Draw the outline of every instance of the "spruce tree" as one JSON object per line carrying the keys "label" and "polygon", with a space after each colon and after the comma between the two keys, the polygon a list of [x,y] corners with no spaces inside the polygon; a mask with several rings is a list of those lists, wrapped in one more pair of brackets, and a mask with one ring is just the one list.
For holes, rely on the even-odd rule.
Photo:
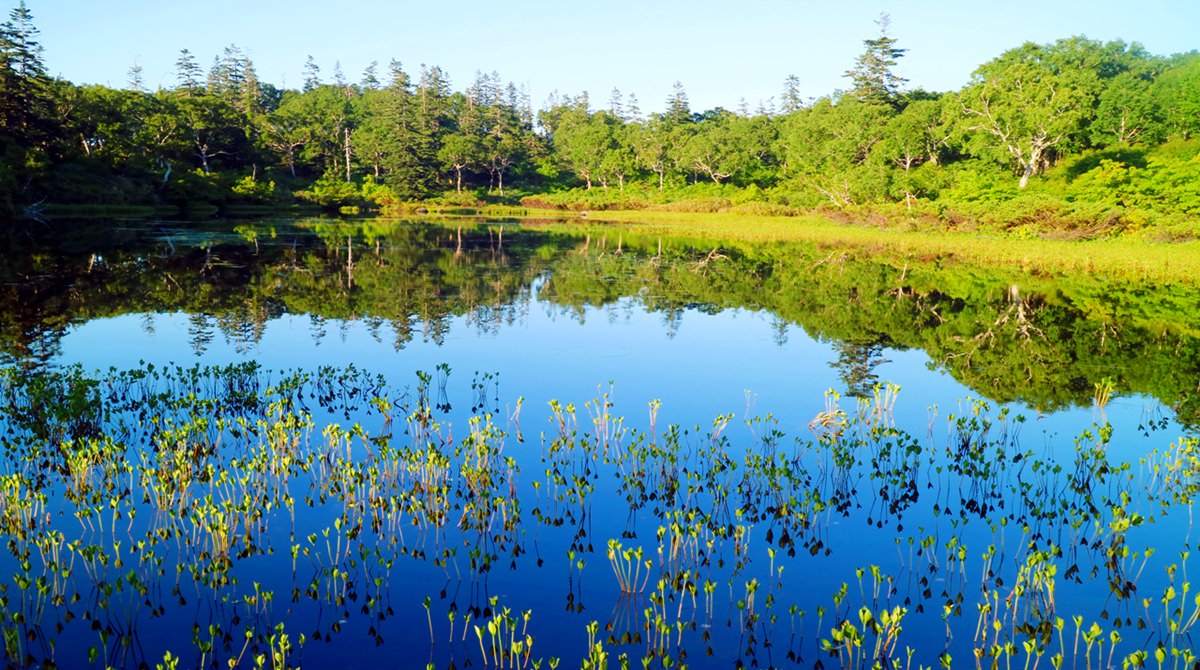
{"label": "spruce tree", "polygon": [[202,69],[197,62],[193,54],[187,49],[182,49],[176,63],[177,89],[190,92],[197,92],[202,86]]}
{"label": "spruce tree", "polygon": [[47,79],[42,58],[42,48],[36,41],[38,30],[34,27],[32,15],[22,0],[10,14],[9,20],[0,25],[0,131],[5,139],[27,148],[39,137],[39,125],[48,118],[46,94]]}
{"label": "spruce tree", "polygon": [[879,36],[873,39],[864,40],[865,50],[857,59],[854,67],[843,75],[851,79],[853,87],[850,93],[862,101],[894,105],[898,102],[900,89],[908,80],[897,75],[893,69],[897,64],[897,60],[905,55],[907,49],[896,48],[897,39],[889,36],[890,18],[885,12],[876,22],[880,29]]}
{"label": "spruce tree", "polygon": [[669,120],[676,123],[686,123],[692,121],[692,116],[688,100],[687,95],[681,82],[676,81],[674,85],[672,94],[666,101],[667,109],[664,116]]}

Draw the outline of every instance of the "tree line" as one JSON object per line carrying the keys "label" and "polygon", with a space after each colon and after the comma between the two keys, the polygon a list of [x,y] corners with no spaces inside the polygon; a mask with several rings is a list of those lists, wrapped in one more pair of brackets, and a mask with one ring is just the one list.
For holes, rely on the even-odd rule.
{"label": "tree line", "polygon": [[492,74],[477,73],[470,85],[456,92],[443,69],[425,66],[410,75],[399,62],[373,63],[353,82],[336,64],[327,77],[310,56],[301,89],[283,89],[260,79],[249,56],[231,44],[205,68],[187,48],[179,52],[173,87],[147,90],[135,65],[126,88],[74,84],[47,76],[32,15],[22,1],[0,28],[0,194],[9,213],[50,203],[286,204],[299,201],[328,206],[362,203],[384,205],[438,198],[450,203],[480,200],[561,206],[637,206],[717,193],[731,202],[754,202],[758,211],[883,203],[910,208],[945,201],[987,201],[1016,198],[1057,169],[1060,177],[1042,180],[1066,200],[1175,213],[1200,212],[1200,200],[1184,184],[1197,176],[1195,136],[1200,130],[1200,53],[1156,57],[1139,45],[1071,37],[1048,44],[1025,43],[980,66],[961,90],[940,93],[908,88],[895,67],[906,52],[889,34],[886,16],[846,74],[848,88],[814,100],[801,97],[798,77],[788,77],[778,100],[732,109],[691,110],[684,87],[676,83],[661,112],[643,113],[636,99],[614,90],[602,103],[584,94],[553,96],[535,112],[527,91]]}

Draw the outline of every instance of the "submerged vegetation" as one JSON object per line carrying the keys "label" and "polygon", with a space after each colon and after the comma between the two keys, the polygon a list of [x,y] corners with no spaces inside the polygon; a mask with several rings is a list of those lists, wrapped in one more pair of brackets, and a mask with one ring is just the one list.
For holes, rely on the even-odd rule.
{"label": "submerged vegetation", "polygon": [[800,98],[796,77],[789,77],[777,101],[692,112],[681,83],[668,95],[662,112],[643,113],[637,101],[614,90],[603,104],[586,92],[549,98],[537,111],[526,90],[484,72],[458,91],[435,65],[410,75],[399,62],[372,64],[355,83],[338,71],[326,79],[310,57],[300,90],[283,89],[261,80],[247,52],[230,44],[206,72],[187,48],[180,50],[174,86],[149,91],[135,73],[125,90],[53,79],[45,71],[33,16],[22,0],[0,28],[0,130],[5,155],[0,167],[0,208],[33,217],[94,207],[167,206],[199,214],[299,207],[410,210],[420,207],[473,207],[485,202],[555,209],[631,209],[789,216],[812,211],[856,222],[896,217],[913,225],[1004,231],[1020,236],[1088,238],[1128,234],[1168,241],[1195,238],[1199,206],[1194,187],[1200,150],[1200,55],[1155,56],[1136,43],[1094,41],[1081,37],[1018,46],[979,66],[962,90],[942,92],[908,89],[894,69],[906,52],[888,33],[887,17],[848,73],[849,88],[811,101]]}
{"label": "submerged vegetation", "polygon": [[848,405],[833,391],[805,434],[789,436],[772,416],[719,416],[707,426],[668,425],[654,402],[644,429],[628,424],[606,392],[580,406],[551,402],[536,428],[516,404],[484,396],[465,427],[443,424],[433,398],[448,368],[418,373],[415,385],[402,389],[363,370],[270,371],[248,364],[221,368],[147,367],[89,375],[76,368],[32,376],[10,368],[0,371],[4,471],[0,477],[0,532],[4,540],[4,652],[9,666],[218,667],[268,667],[377,662],[401,649],[428,648],[432,667],[613,667],[706,665],[886,668],[1010,666],[1191,668],[1200,604],[1188,579],[1190,513],[1198,488],[1197,439],[1185,438],[1146,453],[1116,446],[1113,426],[1099,422],[1069,445],[1026,445],[1024,419],[971,398],[950,414],[931,407],[927,435],[909,434],[893,421],[901,389],[886,384]]}

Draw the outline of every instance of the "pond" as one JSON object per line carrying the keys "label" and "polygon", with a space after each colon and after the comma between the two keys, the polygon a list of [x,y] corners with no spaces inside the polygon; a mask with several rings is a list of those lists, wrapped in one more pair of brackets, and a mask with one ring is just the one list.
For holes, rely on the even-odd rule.
{"label": "pond", "polygon": [[55,223],[9,232],[0,273],[0,445],[1,602],[7,666],[254,667],[833,667],[1117,666],[1190,667],[1200,603],[1188,582],[1192,503],[1197,490],[1200,348],[1197,288],[956,266],[945,259],[883,258],[862,250],[682,238],[614,225],[458,218],[430,221],[314,218],[264,221]]}

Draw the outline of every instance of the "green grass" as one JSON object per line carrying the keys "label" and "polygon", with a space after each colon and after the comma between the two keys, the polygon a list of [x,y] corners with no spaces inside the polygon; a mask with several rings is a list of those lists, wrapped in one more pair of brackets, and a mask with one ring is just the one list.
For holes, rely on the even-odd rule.
{"label": "green grass", "polygon": [[[1144,280],[1194,283],[1200,275],[1200,241],[1166,243],[1126,238],[1087,240],[1027,239],[1001,233],[905,230],[899,221],[896,227],[884,228],[842,224],[817,215],[790,217],[685,213],[640,210],[594,212],[576,218],[582,221],[621,223],[635,233],[710,237],[720,241],[753,243],[799,241],[834,247],[849,247],[872,253],[920,260],[1015,268],[1030,272],[1072,274],[1098,274]],[[527,216],[569,221],[561,212],[528,210]]]}
{"label": "green grass", "polygon": [[[1200,275],[1200,241],[1164,242],[1133,236],[1083,240],[1030,238],[998,231],[960,231],[919,226],[909,219],[896,217],[869,224],[844,224],[821,215],[773,216],[754,214],[680,212],[649,209],[575,212],[501,206],[459,207],[410,203],[384,215],[415,215],[423,217],[493,217],[520,218],[527,225],[555,225],[598,223],[622,223],[631,233],[699,237],[727,243],[802,242],[887,255],[902,263],[909,260],[1013,268],[1027,272],[1057,274],[1094,274],[1141,280],[1193,284]],[[48,218],[121,217],[149,217],[163,214],[163,209],[146,206],[48,205],[44,213]],[[275,207],[229,206],[225,214],[259,215],[282,210]],[[184,212],[193,216],[210,216],[214,212],[206,208]]]}

